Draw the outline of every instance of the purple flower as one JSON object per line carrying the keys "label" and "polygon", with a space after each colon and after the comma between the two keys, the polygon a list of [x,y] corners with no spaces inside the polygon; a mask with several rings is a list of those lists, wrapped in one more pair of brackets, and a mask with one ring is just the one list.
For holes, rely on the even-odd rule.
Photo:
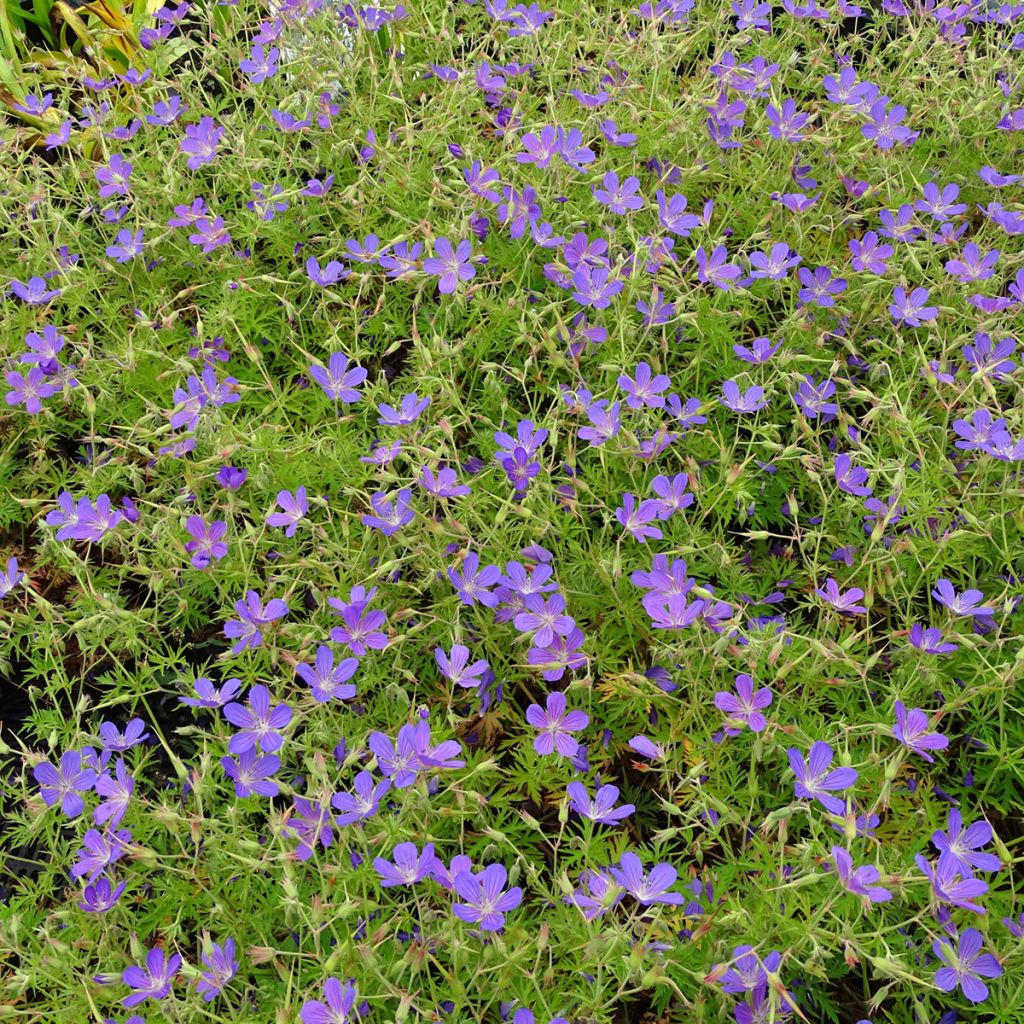
{"label": "purple flower", "polygon": [[592,447],[599,447],[616,435],[621,427],[620,415],[621,403],[617,402],[610,405],[607,399],[601,399],[587,406],[586,412],[591,425],[579,428],[578,435],[581,440],[589,441]]}
{"label": "purple flower", "polygon": [[893,255],[894,250],[892,246],[880,242],[878,234],[873,231],[867,231],[861,240],[853,239],[849,241],[848,246],[852,257],[851,264],[854,270],[868,272],[880,276],[886,272],[887,265],[886,261]]}
{"label": "purple flower", "polygon": [[788,271],[801,263],[801,257],[797,254],[793,253],[786,243],[775,243],[768,252],[756,251],[750,254],[749,259],[752,269],[751,278],[755,280],[760,279],[783,280],[786,276]]}
{"label": "purple flower", "polygon": [[136,718],[129,721],[122,733],[112,722],[106,721],[102,722],[99,727],[99,734],[103,742],[103,749],[112,752],[123,752],[149,738],[149,733],[145,731],[145,725],[141,719]]}
{"label": "purple flower", "polygon": [[346,682],[352,678],[359,666],[358,658],[343,658],[335,665],[333,652],[326,645],[320,645],[317,649],[314,664],[300,663],[295,666],[296,672],[310,687],[314,698],[317,702],[325,703],[331,700],[348,700],[356,695],[356,687]]}
{"label": "purple flower", "polygon": [[339,813],[336,820],[341,827],[372,818],[377,812],[380,801],[391,787],[391,780],[386,778],[376,783],[370,772],[360,771],[354,779],[354,793],[337,793],[332,798],[332,805]]}
{"label": "purple flower", "polygon": [[643,199],[639,192],[640,183],[638,178],[633,176],[628,177],[620,184],[618,176],[614,171],[608,171],[602,180],[602,187],[593,189],[593,195],[598,202],[606,206],[614,213],[621,215],[641,209],[643,205]]}
{"label": "purple flower", "polygon": [[844,453],[840,453],[836,457],[833,470],[836,483],[840,489],[846,493],[857,496],[867,496],[871,494],[873,489],[869,486],[865,486],[869,475],[866,469],[854,466],[849,456]]}
{"label": "purple flower", "polygon": [[986,910],[973,901],[988,891],[988,884],[972,876],[961,877],[959,866],[955,858],[940,859],[934,868],[921,854],[916,854],[915,862],[931,884],[933,893],[938,901],[982,915],[986,914]]}
{"label": "purple flower", "polygon": [[294,494],[286,490],[281,490],[277,496],[277,503],[282,511],[269,513],[266,519],[267,525],[273,527],[286,526],[285,537],[293,537],[299,521],[307,514],[309,508],[305,486],[300,486]]}
{"label": "purple flower", "polygon": [[816,741],[811,747],[807,761],[797,748],[787,748],[787,754],[791,768],[796,778],[794,789],[797,798],[818,800],[832,814],[843,814],[846,802],[828,794],[847,789],[855,784],[859,774],[851,767],[830,768],[834,753],[833,748],[823,741]]}
{"label": "purple flower", "polygon": [[768,983],[768,974],[777,972],[781,962],[781,954],[777,951],[772,951],[762,958],[751,945],[742,945],[734,948],[731,967],[721,976],[722,990],[727,993],[737,994],[755,990]]}
{"label": "purple flower", "polygon": [[227,522],[219,519],[208,524],[200,515],[191,515],[186,522],[186,528],[193,539],[184,543],[185,552],[192,554],[191,565],[198,569],[206,569],[213,561],[225,557],[228,551],[228,544],[222,540],[227,531]]}
{"label": "purple flower", "polygon": [[231,245],[231,234],[227,231],[223,217],[217,216],[212,219],[206,217],[202,217],[195,221],[195,232],[189,236],[190,243],[201,248],[203,253],[209,253],[219,247]]}
{"label": "purple flower", "polygon": [[994,273],[994,268],[1000,255],[999,250],[993,250],[983,253],[975,242],[971,242],[964,246],[960,259],[951,259],[944,264],[946,272],[957,277],[962,283],[970,283],[980,280],[986,280],[992,277]]}
{"label": "purple flower", "polygon": [[112,865],[124,856],[127,851],[127,845],[131,840],[131,832],[126,829],[111,831],[107,829],[102,832],[95,829],[88,829],[82,838],[83,846],[77,852],[77,859],[70,872],[70,876],[74,879],[85,877],[88,884],[92,883]]}
{"label": "purple flower", "polygon": [[943,641],[941,629],[930,627],[926,628],[921,624],[914,624],[910,631],[908,640],[910,644],[924,653],[933,655],[951,653],[958,649],[958,645],[953,643]]}
{"label": "purple flower", "polygon": [[996,871],[1002,867],[999,857],[978,850],[992,841],[993,832],[990,825],[982,819],[964,828],[961,812],[955,807],[948,812],[946,832],[938,830],[932,834],[931,841],[940,852],[939,862],[941,867],[944,861],[952,873],[959,873],[966,877],[971,876],[975,870]]}
{"label": "purple flower", "polygon": [[930,592],[937,603],[947,608],[956,615],[963,616],[990,616],[994,615],[994,609],[989,606],[979,606],[979,602],[984,601],[984,595],[980,590],[972,589],[965,590],[962,594],[957,594],[951,582],[945,579],[939,579],[936,584],[936,588]]}
{"label": "purple flower", "polygon": [[458,484],[458,478],[455,470],[447,467],[439,468],[436,474],[428,467],[424,466],[421,470],[419,481],[421,487],[429,493],[443,499],[466,496],[471,493],[471,486]]}
{"label": "purple flower", "polygon": [[347,645],[352,653],[358,657],[365,655],[369,649],[382,650],[387,647],[388,637],[380,628],[386,623],[386,613],[381,610],[367,610],[369,603],[376,594],[376,588],[371,588],[368,594],[362,586],[356,586],[350,591],[349,602],[344,602],[337,598],[328,598],[328,603],[334,612],[342,617],[344,626],[334,627],[330,633],[330,639],[335,642]]}
{"label": "purple flower", "polygon": [[283,212],[288,209],[289,204],[285,201],[277,199],[284,191],[282,185],[274,184],[269,187],[260,182],[252,182],[250,187],[255,199],[246,202],[246,208],[256,213],[265,222],[273,221],[277,213]]}
{"label": "purple flower", "polygon": [[324,983],[323,991],[324,1001],[305,1001],[300,1011],[301,1024],[351,1024],[358,1018],[354,1011],[356,996],[355,982],[350,980],[343,984],[333,977],[328,977]]}
{"label": "purple flower", "polygon": [[910,131],[902,122],[906,114],[906,107],[897,104],[890,108],[887,105],[887,99],[883,97],[872,104],[869,111],[869,121],[861,127],[861,132],[864,137],[873,141],[877,147],[884,150],[890,149],[897,144],[908,147],[917,137],[919,133]]}
{"label": "purple flower", "polygon": [[723,691],[716,692],[714,699],[715,706],[727,715],[727,732],[733,724],[745,724],[754,732],[762,731],[767,726],[767,721],[762,711],[771,705],[773,697],[771,689],[765,686],[755,691],[753,678],[748,674],[742,673],[735,676],[736,695]]}
{"label": "purple flower", "polygon": [[830,268],[823,266],[818,266],[813,272],[802,266],[798,271],[799,280],[803,286],[798,293],[799,300],[805,304],[813,303],[825,309],[835,305],[834,297],[846,290],[847,284],[846,280],[842,278],[833,278]]}
{"label": "purple flower", "polygon": [[622,291],[624,286],[622,281],[616,278],[611,278],[611,270],[604,266],[595,268],[585,262],[575,270],[572,277],[572,297],[582,305],[600,309],[604,309],[611,305],[611,300]]}
{"label": "purple flower", "polygon": [[5,376],[6,382],[13,389],[6,393],[5,398],[8,405],[15,406],[23,404],[27,413],[34,415],[42,411],[42,401],[58,393],[61,389],[59,385],[50,381],[42,368],[33,365],[25,375],[17,371],[10,371]]}
{"label": "purple flower", "polygon": [[829,577],[826,581],[824,588],[816,588],[815,593],[824,601],[843,614],[866,614],[867,608],[857,603],[864,598],[864,591],[858,588],[852,588],[844,593],[840,591],[838,584],[833,578]]}
{"label": "purple flower", "polygon": [[377,423],[381,425],[399,426],[412,424],[431,403],[430,397],[421,398],[415,392],[404,395],[398,410],[386,403],[378,404],[379,417]]}
{"label": "purple flower", "polygon": [[878,94],[878,88],[869,82],[858,82],[856,70],[850,64],[841,68],[838,76],[826,75],[823,80],[826,95],[830,102],[855,108],[865,112]]}
{"label": "purple flower", "polygon": [[236,491],[244,484],[248,474],[247,470],[242,469],[229,465],[222,465],[218,471],[215,478],[217,483],[221,486],[230,490]]}
{"label": "purple flower", "polygon": [[0,572],[0,601],[7,597],[18,583],[25,578],[25,573],[18,570],[17,557],[11,556],[7,562],[6,569]]}
{"label": "purple flower", "polygon": [[84,802],[80,794],[92,790],[96,780],[96,773],[93,769],[83,767],[81,756],[77,751],[72,750],[64,752],[56,768],[48,761],[37,764],[33,770],[34,777],[40,788],[40,793],[46,806],[52,806],[59,802],[63,813],[69,818],[74,818],[80,815],[84,809]]}
{"label": "purple flower", "polygon": [[185,108],[179,96],[172,95],[166,100],[161,100],[154,103],[151,114],[147,114],[145,119],[148,124],[159,126],[167,126],[173,123],[185,112]]}
{"label": "purple flower", "polygon": [[108,165],[102,165],[94,169],[94,176],[101,186],[97,192],[101,198],[128,195],[130,190],[129,183],[133,168],[132,164],[126,161],[121,154],[112,154]]}
{"label": "purple flower", "polygon": [[764,397],[764,389],[759,386],[751,386],[741,394],[739,386],[735,380],[726,380],[722,386],[722,395],[719,400],[721,404],[738,413],[752,413],[758,411],[768,405],[768,401]]}
{"label": "purple flower", "polygon": [[656,593],[647,595],[644,600],[644,606],[651,618],[653,628],[674,630],[686,628],[698,620],[707,607],[707,603],[703,600],[688,601],[684,593],[673,592],[668,594]]}
{"label": "purple flower", "polygon": [[509,17],[505,19],[509,22],[508,34],[509,38],[532,35],[540,31],[546,21],[552,17],[552,12],[543,12],[535,2],[528,5],[520,3],[509,12]]}
{"label": "purple flower", "polygon": [[580,710],[567,711],[567,703],[564,694],[558,691],[552,691],[547,696],[545,709],[533,703],[526,709],[526,718],[529,724],[541,732],[533,741],[534,750],[541,756],[546,756],[555,752],[564,757],[573,757],[579,748],[579,742],[569,734],[584,729],[589,723],[589,716]]}
{"label": "purple flower", "polygon": [[643,499],[638,505],[634,494],[627,492],[622,495],[622,505],[615,509],[615,518],[625,531],[643,544],[648,538],[659,539],[664,535],[658,527],[647,525],[659,518],[661,503],[654,499]]}
{"label": "purple flower", "polygon": [[570,616],[564,614],[566,603],[564,597],[555,591],[547,600],[539,593],[530,593],[523,596],[523,610],[515,615],[514,622],[516,629],[524,633],[534,632],[533,641],[534,645],[541,648],[550,646],[554,641],[556,636],[564,637],[570,635],[576,624]]}
{"label": "purple flower", "polygon": [[451,242],[447,238],[441,237],[434,241],[435,256],[424,259],[423,268],[425,273],[439,276],[438,292],[442,294],[450,294],[455,291],[460,281],[467,281],[475,277],[476,270],[472,263],[472,245],[470,241],[460,241],[454,249]]}
{"label": "purple flower", "polygon": [[694,495],[686,491],[689,480],[688,475],[684,473],[679,473],[670,478],[663,475],[656,476],[652,483],[652,489],[657,497],[654,499],[658,506],[657,519],[666,520],[677,512],[681,512],[692,505],[694,501]]}
{"label": "purple flower", "polygon": [[145,245],[141,228],[134,233],[126,228],[118,232],[117,243],[106,247],[106,255],[119,263],[127,263],[143,253]]}
{"label": "purple flower", "polygon": [[249,57],[240,61],[239,68],[248,78],[252,84],[259,84],[275,76],[278,70],[277,62],[279,55],[279,50],[276,46],[266,50],[263,45],[257,43],[252,47]]}
{"label": "purple flower", "polygon": [[211,680],[205,677],[199,677],[194,680],[193,689],[198,697],[179,697],[180,702],[195,708],[214,709],[222,707],[236,696],[241,688],[241,681],[237,678],[230,678],[219,688],[215,688]]}
{"label": "purple flower", "polygon": [[919,708],[912,709],[908,712],[902,701],[895,701],[896,723],[893,728],[893,736],[912,752],[917,754],[932,764],[935,759],[927,752],[930,750],[941,750],[947,748],[949,743],[948,738],[930,730],[930,725],[927,714]]}
{"label": "purple flower", "polygon": [[36,276],[30,278],[26,285],[19,280],[13,279],[10,286],[11,290],[15,296],[30,305],[42,305],[61,296],[61,289],[48,290],[46,279]]}
{"label": "purple flower", "polygon": [[292,812],[283,829],[284,833],[298,839],[298,843],[294,855],[297,860],[304,862],[311,858],[317,846],[330,847],[333,842],[332,818],[324,805],[317,801],[312,801],[296,796],[293,800]]}
{"label": "purple flower", "polygon": [[505,914],[519,906],[522,900],[522,890],[519,886],[505,890],[508,876],[506,869],[501,864],[491,864],[476,873],[465,871],[458,874],[454,879],[455,892],[463,902],[453,904],[453,913],[464,922],[479,925],[482,931],[497,931],[505,925]]}
{"label": "purple flower", "polygon": [[781,347],[782,343],[778,342],[773,345],[770,339],[766,337],[759,337],[754,340],[749,348],[740,344],[733,344],[733,351],[743,361],[756,365],[765,364]]}
{"label": "purple flower", "polygon": [[496,205],[501,202],[501,196],[489,186],[493,185],[500,185],[500,178],[498,172],[492,169],[483,169],[479,161],[474,161],[471,166],[463,170],[463,175],[471,193]]}
{"label": "purple flower", "polygon": [[887,210],[882,210],[879,216],[883,226],[880,233],[885,237],[906,243],[912,242],[923,233],[922,229],[916,225],[913,204],[906,203],[900,206],[897,211]]}
{"label": "purple flower", "polygon": [[36,364],[46,375],[51,376],[59,372],[60,366],[58,358],[66,342],[66,338],[60,334],[52,324],[45,324],[42,329],[42,333],[28,332],[25,337],[25,344],[29,350],[20,357],[19,362],[27,364]]}
{"label": "purple flower", "polygon": [[990,376],[993,380],[1000,381],[1013,372],[1018,365],[1011,357],[1016,353],[1016,340],[1011,336],[994,343],[987,333],[980,332],[975,334],[973,344],[963,345],[962,352],[972,374]]}
{"label": "purple flower", "polygon": [[556,637],[554,642],[548,648],[531,647],[527,654],[527,663],[534,668],[543,668],[542,675],[546,681],[553,682],[560,680],[564,675],[566,670],[574,671],[586,667],[587,659],[580,651],[585,639],[582,631],[576,628],[566,637]]}
{"label": "purple flower", "polygon": [[173,954],[169,958],[161,948],[155,948],[148,951],[144,967],[132,966],[125,969],[122,975],[122,982],[136,991],[122,999],[123,1006],[131,1008],[150,998],[157,1000],[163,999],[169,994],[173,977],[180,968],[182,960],[181,955]]}
{"label": "purple flower", "polygon": [[769,134],[774,138],[789,142],[800,142],[806,137],[801,133],[810,118],[810,114],[798,111],[794,100],[788,99],[782,102],[781,109],[769,103],[766,113],[770,125]]}
{"label": "purple flower", "polygon": [[883,887],[872,884],[879,880],[880,874],[877,868],[868,864],[854,869],[851,856],[848,851],[838,846],[832,846],[832,856],[838,876],[843,887],[853,894],[865,897],[872,903],[886,902],[892,899],[892,893]]}
{"label": "purple flower", "polygon": [[292,709],[286,704],[272,705],[269,690],[261,684],[251,687],[248,697],[248,706],[235,702],[228,704],[223,710],[224,717],[240,730],[232,736],[228,748],[230,753],[239,754],[256,747],[264,753],[274,753],[282,747],[283,739],[280,733],[292,720]]}
{"label": "purple flower", "polygon": [[506,185],[503,191],[504,202],[498,206],[497,215],[500,222],[509,225],[509,234],[513,240],[521,238],[525,235],[528,223],[538,221],[542,215],[542,210],[537,200],[536,191],[528,185],[521,191]]}
{"label": "purple flower", "polygon": [[656,904],[681,905],[686,902],[683,894],[667,892],[675,884],[677,877],[676,869],[667,863],[656,864],[648,874],[644,872],[642,862],[638,856],[630,851],[621,855],[619,867],[611,866],[609,871],[620,886],[643,906],[651,906]]}
{"label": "purple flower", "polygon": [[671,380],[667,375],[661,374],[654,375],[647,361],[642,361],[636,366],[634,379],[625,374],[618,375],[617,384],[628,395],[626,404],[633,409],[640,409],[646,406],[653,408],[664,408],[666,398],[661,394],[671,386]]}
{"label": "purple flower", "polygon": [[603,136],[610,144],[626,148],[631,148],[636,144],[637,140],[636,134],[628,132],[619,132],[616,125],[615,121],[606,118],[601,124],[601,131]]}
{"label": "purple flower", "polygon": [[275,797],[279,792],[279,786],[271,777],[281,768],[281,760],[276,755],[259,755],[254,746],[240,753],[237,762],[228,756],[221,757],[220,763],[227,776],[233,781],[236,797],[243,800],[254,794],[266,797]]}
{"label": "purple flower", "polygon": [[582,817],[599,824],[616,824],[632,814],[636,807],[630,803],[615,807],[615,803],[619,796],[619,788],[613,785],[599,786],[593,799],[583,784],[577,781],[568,783],[567,790],[571,808]]}
{"label": "purple flower", "polygon": [[515,154],[515,161],[521,164],[533,164],[542,169],[550,167],[551,160],[560,154],[564,140],[564,130],[556,126],[544,126],[539,133],[531,132],[524,135],[521,141],[525,151]]}
{"label": "purple flower", "polygon": [[217,154],[217,147],[224,133],[224,128],[215,125],[212,117],[205,116],[198,123],[186,126],[185,136],[180,143],[181,151],[189,155],[187,166],[192,170],[196,170],[202,166],[213,161]]}
{"label": "purple flower", "polygon": [[665,756],[665,751],[660,745],[656,744],[646,736],[638,735],[633,737],[627,742],[630,749],[640,756],[652,760],[662,760]]}
{"label": "purple flower", "polygon": [[916,201],[914,207],[918,212],[927,213],[939,222],[943,222],[954,216],[965,212],[968,208],[967,204],[955,203],[960,191],[959,186],[951,183],[940,187],[936,182],[929,182],[924,185],[922,192],[923,198]]}
{"label": "purple flower", "polygon": [[254,648],[260,646],[262,642],[261,627],[286,616],[289,612],[286,603],[280,599],[271,599],[265,607],[257,591],[249,590],[244,600],[236,601],[234,607],[239,616],[238,620],[227,620],[222,634],[229,639],[237,639],[231,651],[236,655],[248,647]]}
{"label": "purple flower", "polygon": [[697,248],[694,256],[698,269],[698,280],[702,283],[712,283],[719,289],[725,291],[731,290],[734,282],[742,276],[742,272],[739,266],[728,263],[728,251],[724,245],[718,245],[708,255],[703,246]]}
{"label": "purple flower", "polygon": [[329,287],[350,276],[350,272],[344,264],[337,260],[331,260],[322,267],[318,259],[311,255],[306,261],[305,266],[307,276],[313,283],[323,287]]}
{"label": "purple flower", "polygon": [[381,880],[381,886],[385,888],[398,886],[413,885],[432,875],[437,861],[432,843],[426,843],[421,854],[412,842],[405,842],[397,845],[393,852],[393,863],[381,857],[375,858],[373,864]]}
{"label": "purple flower", "polygon": [[517,496],[524,494],[528,487],[529,481],[537,476],[540,471],[540,463],[531,459],[530,451],[525,448],[517,446],[511,455],[498,452],[497,457],[509,480],[514,486]]}
{"label": "purple flower", "polygon": [[472,552],[465,555],[460,572],[451,567],[446,570],[448,578],[456,590],[463,605],[472,606],[478,603],[493,608],[498,604],[498,597],[489,590],[499,581],[501,574],[497,565],[490,565],[480,568],[478,555]]}
{"label": "purple flower", "polygon": [[952,992],[959,986],[965,998],[974,1005],[988,998],[989,990],[982,978],[994,979],[1003,975],[1003,968],[992,953],[982,953],[983,937],[977,929],[967,928],[959,937],[958,948],[954,950],[952,941],[944,936],[935,940],[932,947],[935,955],[947,965],[936,969],[935,984],[943,992]]}
{"label": "purple flower", "polygon": [[82,910],[88,913],[104,913],[111,909],[118,901],[126,888],[126,882],[121,882],[114,886],[109,878],[102,876],[92,885],[86,885],[83,890],[82,899],[77,904]]}
{"label": "purple flower", "polygon": [[393,787],[401,789],[412,785],[420,772],[436,768],[458,768],[464,766],[464,762],[453,756],[461,751],[458,741],[446,741],[431,747],[430,724],[423,718],[414,723],[401,726],[394,744],[385,734],[378,732],[371,733],[367,744],[376,757],[381,773],[392,781]]}
{"label": "purple flower", "polygon": [[235,956],[235,941],[228,937],[222,944],[210,943],[209,952],[201,952],[201,960],[206,970],[201,971],[196,983],[196,990],[201,995],[204,1002],[210,1002],[218,996],[236,975],[238,967],[238,962]]}
{"label": "purple flower", "polygon": [[807,375],[801,383],[797,391],[792,396],[793,402],[807,418],[816,418],[827,423],[838,415],[838,404],[828,401],[835,393],[835,384],[830,380],[824,380],[820,384],[816,383],[813,376]]}
{"label": "purple flower", "polygon": [[893,300],[888,309],[895,323],[901,323],[911,327],[920,327],[923,323],[933,321],[938,315],[938,307],[927,305],[929,297],[929,291],[922,287],[916,287],[908,294],[907,290],[901,286],[895,286],[893,292]]}
{"label": "purple flower", "polygon": [[370,499],[372,514],[365,514],[361,519],[363,525],[379,530],[383,535],[389,537],[393,535],[403,526],[409,523],[414,518],[414,512],[411,507],[412,493],[411,488],[403,488],[396,493],[394,501],[389,500],[390,496],[385,492],[375,492]]}
{"label": "purple flower", "polygon": [[454,644],[449,655],[440,647],[435,648],[435,660],[443,677],[454,684],[467,689],[479,688],[483,676],[489,669],[488,663],[482,659],[470,663],[470,652],[468,647],[460,644]]}
{"label": "purple flower", "polygon": [[664,228],[672,233],[681,237],[688,237],[691,230],[700,226],[702,222],[699,216],[685,212],[688,200],[685,195],[675,193],[670,198],[660,189],[656,194],[659,221]]}

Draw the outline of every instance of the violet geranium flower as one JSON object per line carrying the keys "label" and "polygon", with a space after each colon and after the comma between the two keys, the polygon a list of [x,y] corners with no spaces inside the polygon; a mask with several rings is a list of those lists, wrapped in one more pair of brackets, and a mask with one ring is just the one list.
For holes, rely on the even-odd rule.
{"label": "violet geranium flower", "polygon": [[791,768],[796,778],[794,788],[796,797],[802,799],[817,800],[832,814],[844,814],[845,802],[829,794],[849,789],[857,781],[858,773],[851,767],[830,768],[835,751],[830,745],[822,741],[816,741],[811,747],[806,761],[801,751],[795,748],[786,749]]}
{"label": "violet geranium flower", "polygon": [[584,712],[577,710],[568,711],[565,695],[558,691],[552,691],[547,695],[545,709],[534,703],[526,709],[526,718],[529,724],[540,732],[533,742],[534,749],[540,756],[546,756],[556,752],[563,757],[573,757],[579,748],[579,742],[569,734],[584,729],[589,723],[589,716]]}
{"label": "violet geranium flower", "polygon": [[844,888],[853,894],[861,896],[873,903],[891,901],[892,893],[883,887],[874,885],[881,877],[878,869],[870,865],[853,868],[852,859],[848,851],[838,846],[832,846],[832,856],[838,877]]}
{"label": "violet geranium flower", "polygon": [[896,701],[894,706],[896,721],[892,731],[894,737],[910,751],[917,754],[930,763],[934,763],[934,758],[927,752],[933,750],[943,750],[949,746],[948,738],[931,730],[927,714],[919,708],[914,708],[908,711],[902,701]]}
{"label": "violet geranium flower", "polygon": [[735,676],[736,695],[722,690],[715,694],[714,702],[716,707],[727,715],[727,732],[738,733],[739,729],[729,728],[734,725],[746,724],[754,733],[761,731],[767,726],[767,721],[762,711],[772,704],[773,695],[770,688],[763,687],[755,691],[753,678],[748,674],[742,673]]}
{"label": "violet geranium flower", "polygon": [[125,969],[122,975],[122,982],[135,990],[121,1001],[126,1008],[134,1007],[148,999],[161,1000],[169,994],[173,978],[180,968],[182,959],[178,953],[168,957],[162,948],[148,950],[144,967],[132,966]]}
{"label": "violet geranium flower", "polygon": [[270,693],[265,686],[257,685],[250,689],[247,706],[235,701],[224,708],[224,717],[240,730],[232,736],[228,747],[229,753],[240,754],[255,747],[265,753],[273,753],[280,749],[283,743],[281,732],[291,721],[293,710],[286,704],[271,705]]}
{"label": "violet geranium flower", "polygon": [[936,970],[935,979],[936,987],[945,992],[952,992],[959,986],[965,998],[974,1005],[987,999],[990,990],[981,978],[992,979],[1000,977],[1003,973],[1003,968],[991,953],[982,953],[983,937],[977,929],[967,928],[959,936],[958,948],[954,949],[952,941],[943,936],[933,942],[933,952],[945,965]]}
{"label": "violet geranium flower", "polygon": [[505,925],[505,914],[519,906],[522,900],[522,890],[519,886],[504,889],[508,878],[506,869],[500,864],[491,864],[476,873],[465,871],[455,877],[454,884],[457,895],[463,902],[453,904],[452,910],[456,917],[467,923],[478,924],[482,931],[497,931]]}
{"label": "violet geranium flower", "polygon": [[237,640],[232,649],[232,653],[237,654],[248,647],[253,648],[260,646],[262,639],[261,627],[286,616],[288,612],[287,604],[282,600],[277,598],[269,600],[265,606],[257,591],[251,590],[246,593],[246,598],[235,602],[235,609],[240,618],[226,621],[223,631],[224,637]]}
{"label": "violet geranium flower", "polygon": [[633,813],[636,808],[632,803],[614,807],[620,792],[618,787],[611,785],[599,786],[593,799],[583,784],[577,781],[568,783],[567,790],[571,808],[582,817],[599,824],[617,824]]}
{"label": "violet geranium flower", "polygon": [[85,807],[81,794],[90,791],[95,784],[96,773],[93,769],[84,767],[79,752],[71,750],[65,752],[61,757],[57,767],[47,761],[36,765],[33,771],[34,778],[40,787],[40,794],[46,806],[52,806],[59,802],[63,813],[69,818],[74,818],[80,815]]}

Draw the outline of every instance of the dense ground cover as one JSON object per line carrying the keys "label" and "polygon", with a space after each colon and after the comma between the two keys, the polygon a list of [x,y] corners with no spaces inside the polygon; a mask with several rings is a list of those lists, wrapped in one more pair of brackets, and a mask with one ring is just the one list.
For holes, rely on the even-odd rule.
{"label": "dense ground cover", "polygon": [[0,307],[8,406],[0,418],[0,661],[3,733],[0,1018],[24,1021],[724,1021],[1021,1021],[1022,731],[1020,712],[1024,411],[1015,328],[1024,300],[1021,7],[720,3],[423,3],[386,11],[287,1],[278,14],[244,3],[161,9],[135,71],[24,97],[41,130],[3,128],[0,262],[9,284]]}

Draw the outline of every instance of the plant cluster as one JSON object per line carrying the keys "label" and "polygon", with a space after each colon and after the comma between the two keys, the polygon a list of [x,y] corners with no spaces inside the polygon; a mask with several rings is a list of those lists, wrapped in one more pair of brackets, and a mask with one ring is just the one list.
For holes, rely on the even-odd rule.
{"label": "plant cluster", "polygon": [[1015,329],[1024,311],[1021,6],[679,0],[422,3],[385,9],[285,0],[270,10],[244,1],[184,3],[159,9],[128,69],[20,97],[27,125],[4,129],[0,304],[6,386],[0,469],[0,719],[0,1018],[27,1021],[577,1024],[631,1020],[926,1024],[1021,1020],[1022,668],[1024,393]]}

